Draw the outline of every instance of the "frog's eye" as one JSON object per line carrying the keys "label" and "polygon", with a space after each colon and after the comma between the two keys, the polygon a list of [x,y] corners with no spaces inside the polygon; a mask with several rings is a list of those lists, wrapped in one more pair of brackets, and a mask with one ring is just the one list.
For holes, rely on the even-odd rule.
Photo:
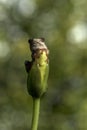
{"label": "frog's eye", "polygon": [[41,38],[41,41],[44,42],[45,42],[45,38]]}
{"label": "frog's eye", "polygon": [[33,41],[33,39],[29,39],[28,42],[29,43],[31,44]]}

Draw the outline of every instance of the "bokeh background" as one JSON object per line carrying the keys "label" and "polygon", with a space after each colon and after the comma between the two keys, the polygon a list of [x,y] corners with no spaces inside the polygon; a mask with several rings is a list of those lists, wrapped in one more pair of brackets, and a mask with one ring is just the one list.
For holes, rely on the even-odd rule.
{"label": "bokeh background", "polygon": [[0,0],[0,130],[29,130],[31,125],[32,111],[32,98],[28,94],[26,85],[27,75],[25,70],[24,61],[30,59],[31,59],[29,47],[27,42],[29,38],[36,37],[45,37],[47,46],[50,50],[50,72],[48,84],[48,89],[47,93],[43,99],[42,98],[39,126],[38,130],[87,130],[87,0]]}

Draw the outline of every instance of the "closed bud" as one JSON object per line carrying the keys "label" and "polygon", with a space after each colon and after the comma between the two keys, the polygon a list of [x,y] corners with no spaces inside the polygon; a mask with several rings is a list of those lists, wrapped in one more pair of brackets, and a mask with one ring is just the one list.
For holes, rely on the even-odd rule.
{"label": "closed bud", "polygon": [[47,83],[49,71],[49,61],[48,57],[49,51],[47,47],[44,42],[43,38],[39,38],[41,39],[30,39],[29,41],[30,49],[32,53],[32,59],[31,64],[32,66],[30,67],[27,65],[30,64],[31,63],[26,64],[27,66],[26,67],[27,71],[29,67],[31,69],[29,71],[28,73],[27,84],[28,91],[31,96],[36,98],[40,98],[46,91],[47,87]]}

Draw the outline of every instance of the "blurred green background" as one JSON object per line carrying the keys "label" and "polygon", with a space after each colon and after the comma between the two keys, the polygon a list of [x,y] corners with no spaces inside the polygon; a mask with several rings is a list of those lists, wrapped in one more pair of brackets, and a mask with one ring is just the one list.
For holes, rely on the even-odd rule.
{"label": "blurred green background", "polygon": [[24,61],[31,58],[31,56],[28,44],[28,39],[34,37],[43,37],[46,39],[46,43],[50,51],[50,72],[48,84],[48,89],[47,93],[43,99],[42,98],[39,126],[39,130],[87,130],[87,0],[0,0],[0,130],[30,130],[32,114],[32,98],[28,94],[26,85],[27,75],[25,70]]}

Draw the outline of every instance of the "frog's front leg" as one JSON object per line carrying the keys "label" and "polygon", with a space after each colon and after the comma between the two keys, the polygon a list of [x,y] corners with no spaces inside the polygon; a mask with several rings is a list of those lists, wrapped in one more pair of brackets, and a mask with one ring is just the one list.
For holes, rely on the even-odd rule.
{"label": "frog's front leg", "polygon": [[31,61],[27,61],[26,59],[25,64],[25,68],[27,73],[29,73],[33,64],[33,62]]}

